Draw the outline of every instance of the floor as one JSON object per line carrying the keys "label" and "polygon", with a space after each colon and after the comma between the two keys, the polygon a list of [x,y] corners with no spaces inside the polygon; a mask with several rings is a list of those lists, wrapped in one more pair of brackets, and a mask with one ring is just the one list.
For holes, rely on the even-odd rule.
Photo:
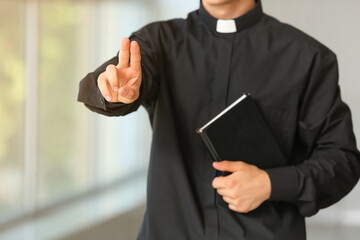
{"label": "floor", "polygon": [[[115,218],[101,225],[96,226],[81,233],[76,234],[63,240],[96,240],[100,239],[109,240],[115,240],[122,239],[127,240],[136,239],[138,229],[139,229],[144,212],[146,206],[142,206],[142,207],[131,211],[127,213],[121,217]],[[320,226],[308,225],[307,230],[307,240],[360,240],[360,228],[350,227],[344,227],[338,226],[334,227],[326,226]]]}
{"label": "floor", "polygon": [[360,238],[360,228],[352,227],[347,227],[339,226],[335,227],[317,226],[308,226],[307,228],[307,232],[308,240],[359,240]]}

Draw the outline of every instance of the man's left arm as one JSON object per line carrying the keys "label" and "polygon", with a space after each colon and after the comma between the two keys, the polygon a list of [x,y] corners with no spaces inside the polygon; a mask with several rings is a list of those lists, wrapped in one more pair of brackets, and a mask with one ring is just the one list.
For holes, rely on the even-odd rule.
{"label": "man's left arm", "polygon": [[[348,193],[358,181],[360,173],[360,155],[357,149],[355,137],[353,131],[350,109],[341,99],[338,83],[338,67],[336,57],[332,52],[325,55],[318,53],[314,58],[313,66],[306,89],[301,100],[297,133],[297,143],[294,148],[298,155],[302,155],[305,160],[301,164],[270,169],[262,170],[254,166],[237,162],[224,162],[214,168],[224,171],[230,171],[236,173],[228,176],[214,179],[213,185],[234,210],[240,212],[248,212],[258,207],[264,200],[290,202],[296,205],[303,216],[310,216],[338,201]],[[253,178],[246,189],[238,180],[245,181],[247,176]]]}

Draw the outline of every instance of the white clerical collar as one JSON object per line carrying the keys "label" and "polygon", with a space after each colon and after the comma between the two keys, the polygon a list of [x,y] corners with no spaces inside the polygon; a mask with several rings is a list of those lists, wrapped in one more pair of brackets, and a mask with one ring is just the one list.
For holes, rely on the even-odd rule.
{"label": "white clerical collar", "polygon": [[238,32],[250,26],[255,24],[261,20],[264,15],[262,9],[261,0],[255,0],[256,4],[254,8],[250,10],[246,13],[233,20],[221,20],[217,19],[209,14],[204,7],[201,0],[200,2],[199,15],[202,21],[213,31],[219,34],[225,34]]}
{"label": "white clerical collar", "polygon": [[232,33],[237,32],[237,29],[235,20],[231,19],[232,20],[226,20],[218,19],[217,22],[216,27],[216,31],[220,33]]}

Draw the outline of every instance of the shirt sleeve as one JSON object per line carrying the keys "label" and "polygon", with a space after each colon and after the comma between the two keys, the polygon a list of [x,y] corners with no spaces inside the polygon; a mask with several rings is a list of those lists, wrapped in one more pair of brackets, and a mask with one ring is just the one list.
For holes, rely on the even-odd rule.
{"label": "shirt sleeve", "polygon": [[138,99],[132,103],[128,104],[120,103],[112,103],[107,101],[102,95],[97,84],[97,80],[100,74],[105,71],[108,64],[118,65],[118,59],[117,55],[103,64],[93,72],[86,75],[81,81],[79,86],[78,101],[84,103],[86,107],[95,112],[108,116],[122,116],[137,110],[141,104],[149,111],[152,111],[158,90],[159,81],[158,60],[159,50],[158,45],[153,33],[146,28],[143,28],[131,35],[130,40],[133,41],[133,40],[137,41],[140,47],[141,57],[142,80],[140,88],[140,94]]}
{"label": "shirt sleeve", "polygon": [[286,201],[296,204],[302,216],[310,216],[338,201],[348,193],[358,181],[360,172],[360,156],[356,146],[356,142],[353,130],[350,109],[341,99],[338,83],[338,68],[336,56],[332,53],[325,56],[317,54],[314,59],[307,86],[302,96],[299,114],[295,151],[295,157],[300,155],[305,157],[301,164],[266,170],[270,177],[272,190],[270,200],[275,201]]}

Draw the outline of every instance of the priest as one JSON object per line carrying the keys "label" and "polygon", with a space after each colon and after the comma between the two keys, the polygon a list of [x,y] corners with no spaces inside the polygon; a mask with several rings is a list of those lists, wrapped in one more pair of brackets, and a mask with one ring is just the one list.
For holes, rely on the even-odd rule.
{"label": "priest", "polygon": [[[338,68],[336,54],[313,38],[291,26],[283,23],[263,12],[260,0],[202,0],[199,9],[189,14],[186,19],[177,19],[152,23],[135,32],[128,38],[122,39],[119,54],[82,79],[77,101],[83,102],[90,110],[109,116],[122,116],[137,110],[141,106],[145,107],[149,115],[153,131],[152,150],[148,173],[147,210],[138,236],[138,240],[234,240],[264,240],[268,239],[285,240],[306,240],[305,218],[333,204],[349,193],[358,181],[360,170],[360,156],[356,146],[349,107],[342,101],[338,84]],[[240,155],[237,161],[214,162],[195,130],[204,124],[241,96],[244,92],[252,95],[263,115],[286,160],[284,166],[263,169],[248,163]],[[218,176],[222,171],[231,172],[226,176]]]}

